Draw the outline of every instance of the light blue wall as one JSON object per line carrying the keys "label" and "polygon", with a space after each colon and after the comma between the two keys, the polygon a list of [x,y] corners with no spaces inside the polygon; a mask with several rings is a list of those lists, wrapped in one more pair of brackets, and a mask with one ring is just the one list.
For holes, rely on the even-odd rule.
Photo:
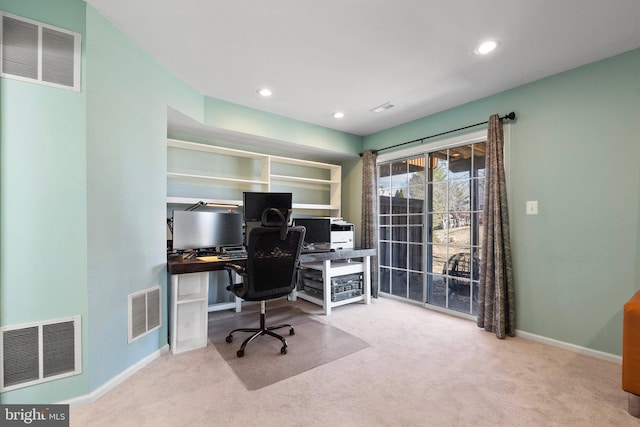
{"label": "light blue wall", "polygon": [[[517,329],[542,336],[617,355],[621,355],[622,319],[623,305],[640,286],[640,170],[638,163],[640,150],[640,50],[635,50],[382,132],[365,138],[365,148],[380,148],[485,120],[493,113],[505,114],[514,110],[518,117],[511,129],[510,205],[517,308]],[[540,213],[537,217],[524,215],[526,200],[538,200]]]}
{"label": "light blue wall", "polygon": [[[0,325],[11,325],[81,315],[83,324],[83,352],[87,352],[87,236],[85,139],[86,127],[85,91],[77,92],[2,78],[0,82]],[[12,1],[0,0],[0,10],[81,33],[85,26],[85,6],[83,2],[72,0],[52,2],[33,0]],[[1,403],[54,401],[84,393],[87,388],[87,360],[83,359],[84,374],[1,394]]]}
{"label": "light blue wall", "polygon": [[[202,115],[203,97],[170,74],[127,38],[92,7],[87,7],[87,156],[88,218],[89,343],[90,389],[94,390],[167,343],[166,290],[166,157],[167,105],[197,117]],[[164,304],[162,328],[132,343],[127,344],[127,299],[129,294],[157,285],[161,285]]]}

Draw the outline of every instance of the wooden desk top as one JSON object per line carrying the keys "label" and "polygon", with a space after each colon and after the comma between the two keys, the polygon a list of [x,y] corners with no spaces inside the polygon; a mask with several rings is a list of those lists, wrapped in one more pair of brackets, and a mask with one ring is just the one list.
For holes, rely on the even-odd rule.
{"label": "wooden desk top", "polygon": [[[180,256],[175,256],[167,260],[167,269],[169,274],[180,274],[202,272],[223,270],[226,263],[240,263],[244,262],[245,258],[237,258],[218,260],[207,257],[202,257],[206,259],[186,259]],[[338,250],[334,252],[321,252],[301,254],[299,259],[301,263],[318,262],[318,261],[357,258],[376,255],[376,249],[349,249],[347,250]]]}
{"label": "wooden desk top", "polygon": [[214,271],[223,270],[225,265],[228,263],[241,263],[245,261],[245,258],[238,258],[219,260],[212,259],[212,257],[201,257],[205,259],[195,258],[191,259],[180,256],[172,256],[167,263],[167,269],[169,274],[179,274]]}

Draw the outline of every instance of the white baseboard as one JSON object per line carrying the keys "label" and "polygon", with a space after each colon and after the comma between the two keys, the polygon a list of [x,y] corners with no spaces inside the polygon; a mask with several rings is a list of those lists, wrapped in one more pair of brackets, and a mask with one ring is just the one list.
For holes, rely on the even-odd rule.
{"label": "white baseboard", "polygon": [[143,368],[168,351],[169,351],[169,346],[167,343],[166,345],[128,368],[115,377],[105,383],[89,394],[77,397],[64,401],[58,402],[58,404],[68,404],[71,409],[78,408],[90,404],[94,402],[123,382],[128,379]]}
{"label": "white baseboard", "polygon": [[516,330],[516,336],[552,346],[569,350],[577,353],[586,355],[620,364],[622,363],[622,357],[620,356],[600,351],[587,348],[546,337],[519,330]]}

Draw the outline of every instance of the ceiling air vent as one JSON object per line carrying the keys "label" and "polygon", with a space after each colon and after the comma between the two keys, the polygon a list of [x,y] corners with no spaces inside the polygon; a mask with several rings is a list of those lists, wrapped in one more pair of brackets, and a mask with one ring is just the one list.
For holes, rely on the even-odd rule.
{"label": "ceiling air vent", "polygon": [[382,112],[394,107],[394,105],[389,102],[387,102],[383,104],[378,106],[371,109],[370,110],[371,112],[378,113]]}
{"label": "ceiling air vent", "polygon": [[0,13],[2,18],[0,26],[2,27],[1,76],[65,89],[80,90],[81,38],[80,34],[9,14]]}

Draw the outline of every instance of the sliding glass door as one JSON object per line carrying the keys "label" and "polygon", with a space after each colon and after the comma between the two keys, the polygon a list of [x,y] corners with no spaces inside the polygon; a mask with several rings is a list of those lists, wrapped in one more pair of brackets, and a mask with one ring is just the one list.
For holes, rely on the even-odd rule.
{"label": "sliding glass door", "polygon": [[380,292],[471,315],[476,314],[481,240],[482,214],[484,191],[484,166],[485,142],[476,142],[471,144],[441,149],[415,156],[379,163],[378,168],[379,183],[380,263]]}
{"label": "sliding glass door", "polygon": [[380,230],[380,291],[404,298],[424,302],[424,255],[425,247],[424,243],[425,207],[425,155],[379,165],[379,186],[380,190],[379,203],[380,214],[379,218]]}

